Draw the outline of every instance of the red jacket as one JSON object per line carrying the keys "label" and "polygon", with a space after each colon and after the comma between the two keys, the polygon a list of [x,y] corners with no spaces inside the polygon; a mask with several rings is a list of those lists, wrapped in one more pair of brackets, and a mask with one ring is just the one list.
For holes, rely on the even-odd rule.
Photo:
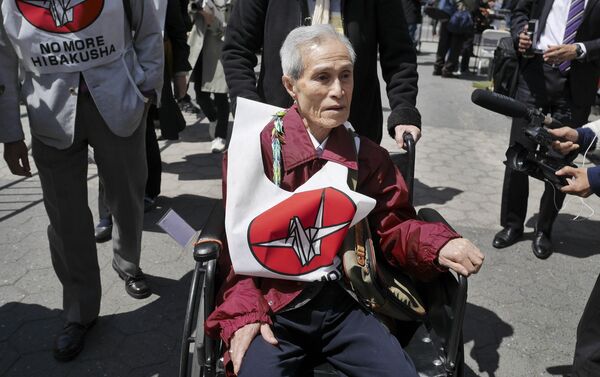
{"label": "red jacket", "polygon": [[[386,150],[364,137],[360,137],[360,148],[357,160],[351,135],[341,126],[332,130],[322,155],[318,158],[314,146],[295,107],[292,107],[284,117],[285,143],[282,147],[282,189],[293,191],[324,166],[327,161],[339,163],[350,169],[358,169],[357,191],[376,200],[376,205],[368,218],[373,233],[380,238],[380,246],[384,255],[390,264],[396,266],[417,279],[426,280],[445,270],[434,263],[440,250],[449,240],[460,236],[441,223],[426,223],[415,219],[415,210],[408,202],[408,193],[406,183],[389,156]],[[271,323],[270,316],[283,308],[301,292],[305,283],[285,280],[249,277],[235,274],[231,267],[228,253],[224,252],[219,263],[227,276],[217,299],[218,306],[206,321],[205,327],[208,334],[214,337],[220,336],[227,345],[234,332],[245,325],[254,322]],[[272,179],[272,164],[271,131],[274,126],[270,122],[260,134],[265,174]]]}

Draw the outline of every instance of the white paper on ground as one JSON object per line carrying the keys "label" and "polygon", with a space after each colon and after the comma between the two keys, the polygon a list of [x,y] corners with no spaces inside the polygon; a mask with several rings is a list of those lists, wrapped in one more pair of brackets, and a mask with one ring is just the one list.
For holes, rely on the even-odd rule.
{"label": "white paper on ground", "polygon": [[173,209],[169,209],[165,215],[157,222],[157,225],[173,238],[181,247],[186,247],[194,236],[195,236],[196,232],[187,222],[176,213]]}

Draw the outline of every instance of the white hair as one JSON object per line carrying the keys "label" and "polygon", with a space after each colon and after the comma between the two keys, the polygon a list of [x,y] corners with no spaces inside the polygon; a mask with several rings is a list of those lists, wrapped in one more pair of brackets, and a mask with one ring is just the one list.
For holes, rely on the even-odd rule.
{"label": "white hair", "polygon": [[348,38],[337,32],[331,25],[325,24],[318,24],[310,26],[300,26],[291,31],[286,38],[280,50],[280,54],[283,74],[295,80],[299,79],[303,73],[304,67],[302,56],[303,49],[311,44],[321,45],[325,40],[337,40],[345,45],[349,53],[352,64],[354,64],[356,59],[356,54]]}

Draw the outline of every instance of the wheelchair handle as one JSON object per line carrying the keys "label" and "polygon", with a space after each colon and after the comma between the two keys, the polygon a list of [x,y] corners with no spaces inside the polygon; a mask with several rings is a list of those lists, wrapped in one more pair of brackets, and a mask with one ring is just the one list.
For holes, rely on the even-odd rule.
{"label": "wheelchair handle", "polygon": [[411,133],[405,132],[403,137],[405,148],[408,154],[408,160],[409,162],[405,172],[404,173],[404,178],[408,186],[409,202],[412,206],[413,201],[415,161],[416,151],[414,138]]}
{"label": "wheelchair handle", "polygon": [[225,212],[221,201],[218,201],[213,207],[209,215],[208,219],[194,244],[193,251],[193,257],[198,262],[204,262],[218,258],[218,256],[223,247],[223,244],[221,240],[225,232],[224,220],[225,216]]}

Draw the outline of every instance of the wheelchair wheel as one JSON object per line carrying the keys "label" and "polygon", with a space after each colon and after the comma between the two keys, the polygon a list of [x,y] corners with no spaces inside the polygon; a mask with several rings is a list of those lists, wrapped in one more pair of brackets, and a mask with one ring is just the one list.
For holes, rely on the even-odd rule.
{"label": "wheelchair wheel", "polygon": [[[206,336],[204,332],[204,323],[207,315],[211,312],[214,307],[214,298],[215,292],[214,279],[216,264],[215,259],[204,263],[198,263],[195,270],[188,305],[188,312],[186,315],[186,322],[189,321],[189,326],[185,326],[185,328],[183,336],[186,338],[182,344],[182,360],[180,368],[180,376],[195,377],[224,377],[224,370],[220,357],[221,351],[219,348],[220,343]],[[191,353],[191,361],[188,355]]]}

